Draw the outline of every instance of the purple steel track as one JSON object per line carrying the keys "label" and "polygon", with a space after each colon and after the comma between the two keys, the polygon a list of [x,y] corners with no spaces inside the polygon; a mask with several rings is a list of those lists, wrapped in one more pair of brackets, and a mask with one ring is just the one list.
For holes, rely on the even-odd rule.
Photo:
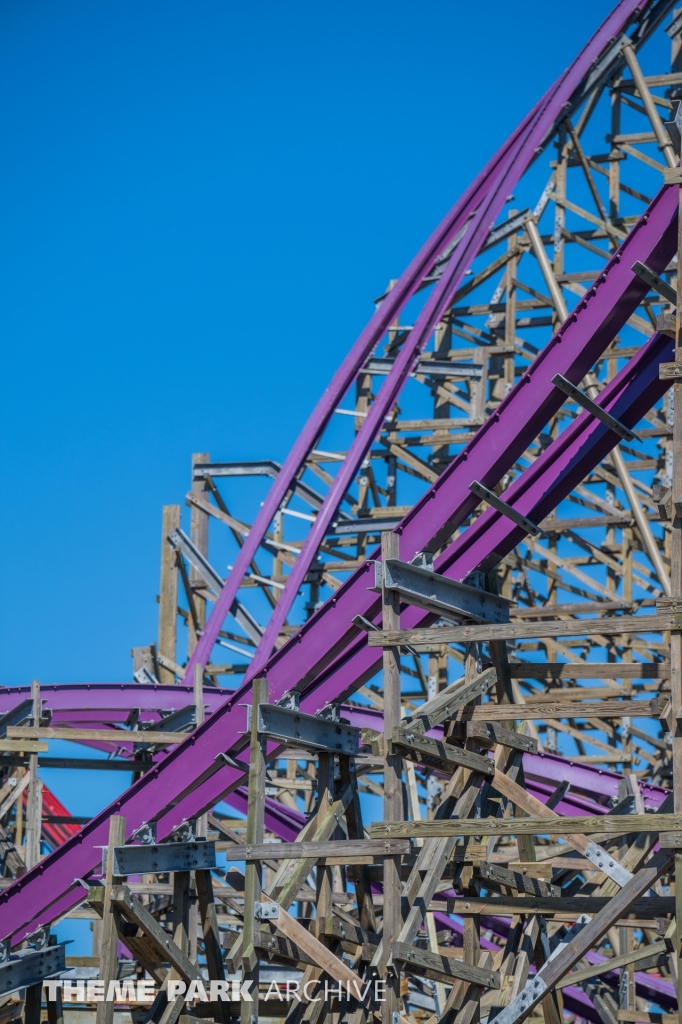
{"label": "purple steel track", "polygon": [[564,116],[574,94],[605,49],[625,31],[635,15],[658,7],[647,0],[621,0],[576,58],[484,168],[413,259],[366,326],[322,396],[272,486],[243,545],[186,670],[191,679],[195,663],[205,667],[223,623],[232,606],[242,580],[274,516],[340,400],[385,331],[422,284],[424,278],[440,256],[462,231],[466,232],[452,254],[439,281],[402,348],[332,484],[275,607],[248,673],[249,681],[263,667],[274,647],[274,642],[342,498],[435,325],[441,317],[468,266],[479,251],[506,198],[539,151],[559,118]]}
{"label": "purple steel track", "polygon": [[[608,265],[562,327],[489,420],[398,527],[402,558],[411,558],[418,550],[435,549],[478,504],[467,488],[474,478],[492,487],[515,462],[561,404],[564,396],[550,384],[556,372],[579,382],[642,300],[647,288],[628,268],[638,259],[659,273],[666,267],[676,247],[677,189],[663,188]],[[74,879],[88,876],[99,860],[99,847],[106,843],[109,815],[119,813],[126,817],[128,834],[145,820],[156,820],[161,838],[179,821],[202,812],[243,782],[237,770],[225,768],[188,793],[188,784],[211,766],[219,753],[243,745],[246,714],[240,703],[248,703],[251,688],[246,682],[231,699],[224,702],[207,720],[62,847],[0,894],[1,935],[19,941],[39,924],[55,919],[78,901],[82,893]],[[633,12],[648,6],[623,0],[574,62],[480,176],[410,266],[351,351],[289,457],[240,555],[245,567],[309,449],[367,354],[444,248],[473,213],[470,229],[424,309],[424,330],[436,315],[436,307],[456,286],[457,274],[467,267],[484,238],[500,197],[531,160],[534,152],[609,39],[622,33]],[[360,569],[266,665],[272,700],[295,688],[302,693],[302,710],[314,711],[358,686],[368,668],[354,663],[361,652],[350,620],[359,613],[374,617],[378,611],[376,596],[367,592],[368,575]],[[218,631],[234,596],[227,581],[192,660],[205,664]],[[647,373],[641,353],[639,365],[623,385],[620,400],[644,406],[656,389],[641,386],[639,373]],[[393,368],[382,389],[397,390],[412,364],[408,353]],[[598,463],[600,447],[595,441],[590,454]],[[641,352],[662,343],[654,338]],[[552,492],[560,501],[560,485]]]}

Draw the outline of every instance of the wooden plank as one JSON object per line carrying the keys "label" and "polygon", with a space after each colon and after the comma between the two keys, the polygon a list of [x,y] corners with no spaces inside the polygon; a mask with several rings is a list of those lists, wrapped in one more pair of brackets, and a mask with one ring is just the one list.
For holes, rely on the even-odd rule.
{"label": "wooden plank", "polygon": [[[29,758],[29,774],[30,782],[26,805],[26,844],[24,857],[27,869],[31,868],[39,862],[40,858],[42,805],[42,782],[38,776],[38,759],[36,753],[32,753]],[[40,693],[40,684],[38,680],[33,680],[31,684],[31,695],[33,703],[33,725],[38,727],[40,723],[42,704]]]}
{"label": "wooden plank", "polygon": [[466,963],[458,958],[445,956],[421,949],[411,944],[395,941],[392,947],[393,959],[402,962],[414,973],[451,984],[454,980],[459,979],[488,988],[500,989],[500,976],[498,972],[485,970]]}
{"label": "wooden plank", "polygon": [[156,745],[166,745],[179,744],[186,738],[186,734],[175,732],[148,731],[134,732],[129,730],[56,727],[39,728],[27,727],[8,727],[7,732],[8,737],[17,740],[23,739],[30,740],[64,740],[102,742],[117,744],[143,742]]}
{"label": "wooden plank", "polygon": [[26,753],[26,754],[47,752],[49,748],[47,743],[43,741],[31,740],[16,740],[4,738],[0,740],[0,753]]}
{"label": "wooden plank", "polygon": [[338,858],[340,863],[353,863],[353,857],[375,857],[409,855],[413,852],[410,840],[338,840],[282,843],[276,842],[268,842],[260,844],[227,845],[223,851],[227,860],[236,861],[256,861],[266,859],[274,860],[289,859],[295,860],[303,858],[314,860],[330,858]]}
{"label": "wooden plank", "polygon": [[[538,741],[532,737],[515,732],[502,726],[497,722],[488,720],[482,721],[468,720],[466,724],[466,739],[475,739],[487,742],[500,744],[509,748],[534,753],[538,751]],[[513,711],[516,715],[516,704]]]}
{"label": "wooden plank", "polygon": [[165,661],[159,663],[159,682],[166,684],[175,684],[175,674],[166,665],[166,660],[174,663],[176,659],[178,602],[178,575],[176,553],[169,543],[167,537],[176,529],[180,527],[181,517],[180,505],[168,505],[163,507],[162,518],[160,590],[159,597],[158,652]]}
{"label": "wooden plank", "polygon": [[[657,698],[647,700],[620,700],[608,699],[600,701],[576,701],[549,703],[540,703],[528,702],[522,705],[514,705],[514,716],[521,720],[574,717],[579,718],[603,718],[629,716],[634,717],[660,717],[661,707]],[[466,709],[462,713],[463,720],[480,721],[490,721],[503,720],[509,717],[508,705],[485,704]]]}
{"label": "wooden plank", "polygon": [[143,904],[130,891],[126,885],[117,885],[112,888],[111,902],[120,912],[122,917],[129,922],[137,924],[148,937],[153,940],[163,953],[163,957],[186,983],[194,980],[203,981],[203,977],[200,971],[188,958],[176,944]]}
{"label": "wooden plank", "polygon": [[[434,899],[431,904],[431,909],[459,915],[476,914],[495,916],[511,916],[521,913],[536,913],[546,915],[555,915],[560,919],[569,920],[573,917],[583,914],[595,914],[607,907],[613,897],[597,896],[578,896],[540,897],[526,895],[517,897],[505,896],[484,898],[465,896],[443,899]],[[639,898],[628,908],[627,913],[650,920],[674,913],[675,905],[675,897]]]}
{"label": "wooden plank", "polygon": [[543,663],[511,662],[510,669],[512,677],[522,679],[537,679],[626,678],[668,679],[670,674],[670,664],[666,662],[643,663],[631,662],[617,662]]}
{"label": "wooden plank", "polygon": [[403,755],[417,762],[434,765],[452,773],[460,766],[487,776],[493,776],[495,771],[493,760],[458,747],[445,741],[433,739],[415,732],[406,734],[399,727],[394,730],[393,747]]}
{"label": "wooden plank", "polygon": [[486,642],[492,640],[516,640],[579,636],[658,633],[670,630],[682,630],[682,615],[672,613],[657,613],[652,615],[632,616],[617,616],[605,618],[547,622],[446,626],[409,630],[377,630],[367,634],[368,646],[379,647],[409,645],[414,646],[463,642]]}
{"label": "wooden plank", "polygon": [[551,819],[534,817],[515,819],[484,818],[471,820],[442,820],[410,822],[400,822],[390,821],[376,822],[369,826],[370,837],[379,839],[386,835],[395,838],[421,838],[478,835],[555,835],[567,833],[621,835],[633,832],[647,832],[674,831],[682,828],[682,814],[649,815],[646,814],[561,817]]}
{"label": "wooden plank", "polygon": [[[401,675],[399,653],[396,647],[385,647],[382,654],[384,698],[384,816],[387,821],[401,822],[403,815],[402,760],[391,741],[401,722]],[[384,859],[384,895],[382,943],[379,949],[379,968],[381,976],[386,979],[386,1001],[381,1014],[391,1021],[402,1009],[399,968],[388,969],[393,945],[399,938],[402,925],[401,900],[401,864],[399,855]],[[382,624],[385,630],[400,629],[400,598],[396,591],[389,590],[382,583]],[[391,558],[400,558],[400,537],[395,533],[384,531],[381,535],[381,552],[384,563]]]}
{"label": "wooden plank", "polygon": [[[105,983],[105,991],[110,981],[117,978],[118,960],[118,911],[112,900],[112,895],[118,880],[113,874],[114,848],[125,843],[126,819],[118,815],[112,815],[109,821],[108,850],[106,871],[102,895],[102,927],[100,977]],[[114,1010],[114,1001],[97,1002],[96,1013],[96,1024],[113,1024]]]}
{"label": "wooden plank", "polygon": [[504,868],[500,866],[486,862],[480,862],[476,869],[475,873],[488,882],[516,890],[518,892],[534,895],[551,897],[561,895],[561,888],[519,871]]}
{"label": "wooden plank", "polygon": [[[277,918],[272,921],[278,930],[304,951],[320,967],[335,981],[351,985],[350,992],[362,992],[362,982],[358,975],[333,953],[297,920],[289,915],[280,905]],[[274,902],[264,893],[262,899],[266,902]]]}
{"label": "wooden plank", "polygon": [[[267,749],[267,739],[258,732],[258,716],[252,713],[251,720],[249,756],[249,778],[246,835],[246,845],[263,845],[265,804],[265,760]],[[254,903],[262,900],[262,864],[260,860],[250,860],[245,864],[244,919],[242,934],[242,955],[243,980],[252,982],[257,992],[259,984],[259,971],[258,958],[253,941],[254,932],[260,927],[255,917]],[[268,681],[261,676],[253,680],[253,708],[268,702]],[[250,1010],[246,1003],[242,1001],[240,1015],[242,1024],[249,1024]]]}
{"label": "wooden plank", "polygon": [[579,985],[588,980],[630,964],[639,964],[641,969],[643,969],[642,961],[664,957],[667,962],[670,953],[666,941],[661,941],[611,958],[604,962],[586,967],[567,975],[557,983],[557,989],[570,985]]}
{"label": "wooden plank", "polygon": [[454,715],[456,711],[477,697],[487,693],[497,681],[497,674],[494,668],[490,668],[470,680],[458,679],[430,700],[421,705],[415,712],[400,723],[401,735],[406,736],[418,726],[426,732]]}

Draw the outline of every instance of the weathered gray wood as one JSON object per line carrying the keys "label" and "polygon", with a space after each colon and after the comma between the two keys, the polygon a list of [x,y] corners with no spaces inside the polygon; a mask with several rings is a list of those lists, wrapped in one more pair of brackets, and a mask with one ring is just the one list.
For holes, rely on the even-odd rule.
{"label": "weathered gray wood", "polygon": [[460,679],[451,684],[430,700],[421,705],[413,714],[405,718],[400,724],[401,733],[405,735],[418,729],[426,732],[455,714],[457,710],[488,691],[494,686],[497,680],[497,674],[494,668],[485,671],[473,679],[466,681]]}
{"label": "weathered gray wood", "polygon": [[335,840],[285,843],[269,842],[258,844],[247,843],[228,847],[221,852],[227,860],[238,861],[280,860],[285,859],[297,860],[301,858],[315,860],[330,858],[340,858],[340,863],[352,864],[354,857],[360,858],[402,855],[411,855],[412,846],[409,840],[364,840]]}
{"label": "weathered gray wood", "polygon": [[492,776],[495,772],[493,760],[456,746],[446,741],[436,740],[417,732],[405,734],[402,729],[394,729],[393,747],[411,760],[435,766],[451,773],[461,766],[486,776]]}
{"label": "weathered gray wood", "polygon": [[[126,819],[118,815],[112,815],[109,822],[109,830],[106,872],[102,896],[102,925],[100,979],[104,981],[107,989],[109,982],[116,979],[118,964],[118,916],[117,907],[113,900],[113,894],[119,881],[113,874],[114,858],[114,847],[125,844]],[[97,1003],[96,1010],[96,1024],[113,1024],[114,1002],[105,1000]]]}
{"label": "weathered gray wood", "polygon": [[402,962],[413,972],[433,979],[451,983],[458,978],[487,988],[499,989],[500,984],[499,972],[484,970],[453,957],[444,956],[420,949],[410,943],[394,942],[392,947],[393,959]]}
{"label": "weathered gray wood", "polygon": [[651,960],[656,962],[647,966],[654,966],[665,962],[669,956],[669,950],[666,942],[663,941],[643,946],[638,949],[614,957],[602,963],[595,964],[570,973],[558,982],[556,987],[560,988],[570,985],[580,985],[584,981],[630,964],[637,964],[640,970],[645,969],[644,962]]}
{"label": "weathered gray wood", "polygon": [[[488,721],[482,722],[471,720],[466,722],[466,738],[501,744],[509,748],[534,753],[538,751],[538,741],[532,737],[523,735],[505,727],[494,721]],[[513,712],[516,714],[516,704]]]}
{"label": "weathered gray wood", "polygon": [[477,873],[487,882],[511,888],[519,892],[533,895],[553,897],[561,895],[561,888],[518,871],[513,871],[491,863],[481,862],[476,869]]}
{"label": "weathered gray wood", "polygon": [[[386,647],[383,652],[384,719],[385,742],[384,795],[384,815],[387,821],[398,822],[403,818],[402,763],[400,755],[393,747],[390,741],[399,727],[401,720],[401,680],[399,654],[397,647]],[[380,971],[386,982],[386,1001],[382,1010],[382,1017],[392,1021],[393,1015],[401,1011],[400,982],[400,969],[388,970],[393,944],[398,939],[402,924],[401,901],[400,856],[385,858],[384,870],[383,941],[380,948]],[[400,629],[400,599],[397,593],[382,586],[382,624],[385,630]],[[397,534],[384,531],[381,536],[382,561],[400,558],[400,540]]]}
{"label": "weathered gray wood", "polygon": [[615,635],[620,634],[662,632],[669,630],[682,630],[682,615],[675,613],[658,613],[653,615],[631,616],[617,616],[605,618],[528,623],[512,622],[508,624],[475,626],[446,626],[409,630],[377,630],[368,634],[368,646],[373,647],[401,646],[406,645],[414,646],[462,642],[486,642],[492,640],[519,640],[568,636]]}
{"label": "weathered gray wood", "polygon": [[126,885],[115,885],[112,889],[111,901],[113,906],[118,909],[125,920],[137,924],[148,937],[158,947],[160,958],[170,963],[182,979],[187,983],[193,980],[204,980],[200,970],[193,964],[146,908],[130,891]]}
{"label": "weathered gray wood", "polygon": [[491,835],[555,835],[568,833],[621,835],[633,832],[651,832],[670,831],[682,829],[682,814],[657,815],[639,814],[623,816],[578,816],[572,817],[504,819],[486,818],[471,820],[458,820],[403,822],[390,821],[373,823],[369,828],[370,836],[377,839],[387,835],[393,838],[421,838],[442,836]]}

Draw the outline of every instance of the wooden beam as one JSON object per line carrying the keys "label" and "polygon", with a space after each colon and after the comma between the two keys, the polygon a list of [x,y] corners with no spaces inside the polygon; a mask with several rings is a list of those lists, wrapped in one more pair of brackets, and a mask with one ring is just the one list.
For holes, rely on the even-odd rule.
{"label": "wooden beam", "polygon": [[394,838],[417,838],[480,835],[557,835],[567,833],[621,835],[633,832],[651,832],[682,830],[682,814],[653,815],[645,814],[634,815],[557,817],[551,819],[534,817],[515,819],[484,818],[471,820],[452,820],[408,822],[382,821],[373,823],[369,828],[370,836],[377,839],[387,836]]}
{"label": "wooden beam", "polygon": [[638,633],[664,632],[670,630],[682,630],[682,615],[673,613],[657,613],[652,615],[634,616],[618,616],[603,618],[548,622],[495,624],[434,627],[410,630],[376,630],[366,635],[369,647],[401,646],[406,645],[415,646],[462,642],[486,642],[492,640],[517,640],[572,636],[612,635]]}

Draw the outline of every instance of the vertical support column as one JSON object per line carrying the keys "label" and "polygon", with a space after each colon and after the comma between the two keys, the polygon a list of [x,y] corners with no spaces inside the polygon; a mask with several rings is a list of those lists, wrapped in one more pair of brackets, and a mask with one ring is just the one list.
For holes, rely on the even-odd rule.
{"label": "vertical support column", "polygon": [[[29,770],[31,774],[27,798],[26,851],[25,862],[28,869],[36,865],[40,859],[40,849],[42,806],[42,783],[38,776],[38,754],[31,754],[29,760]],[[31,684],[31,695],[33,703],[33,722],[34,728],[39,728],[41,713],[40,682],[34,679]]]}
{"label": "vertical support column", "polygon": [[[674,813],[682,813],[682,725],[676,716],[682,707],[682,632],[670,633],[671,651],[672,757]],[[673,428],[673,470],[672,489],[674,497],[682,493],[682,395],[682,382],[675,381],[672,386],[675,413]],[[682,1024],[682,920],[682,852],[675,851],[676,933],[675,953],[679,1019]],[[676,597],[682,594],[682,519],[677,515],[672,522],[671,559],[671,593]],[[681,331],[682,313],[682,273],[677,274],[677,308],[675,348],[675,362],[682,360],[682,338]],[[682,257],[682,186],[679,190],[678,211],[678,268]]]}
{"label": "vertical support column", "polygon": [[[101,958],[100,963],[100,978],[104,983],[105,996],[108,991],[109,983],[116,979],[118,964],[118,934],[117,923],[118,911],[111,905],[111,894],[113,885],[123,880],[113,875],[114,857],[114,848],[125,844],[126,818],[113,814],[110,819],[104,892],[104,911],[102,925]],[[114,1001],[105,999],[96,1004],[96,1024],[113,1024],[114,1012]]]}
{"label": "vertical support column", "polygon": [[26,988],[25,995],[24,1024],[40,1024],[41,1018],[41,1012],[42,994],[43,986],[41,981]]}
{"label": "vertical support column", "polygon": [[[198,902],[209,981],[226,981],[224,964],[210,869],[195,871]],[[221,1024],[229,1024],[229,1008],[225,1002],[218,1000],[218,1008]]]}
{"label": "vertical support column", "polygon": [[[504,342],[506,353],[503,360],[504,391],[502,397],[503,399],[514,385],[514,357],[516,333],[516,311],[517,291],[515,281],[517,272],[518,256],[513,256],[508,261],[506,271],[506,286],[504,336]],[[507,247],[508,251],[517,247],[518,239],[516,234],[512,234],[507,241]],[[509,209],[508,214],[509,219],[516,215],[519,211]]]}
{"label": "vertical support column", "polygon": [[[396,646],[383,649],[385,766],[384,773],[384,821],[401,821],[403,817],[402,776],[401,758],[393,753],[392,740],[394,729],[400,725],[401,715],[401,688],[399,650]],[[400,857],[385,857],[384,862],[384,874],[383,967],[385,973],[391,958],[392,945],[397,940],[401,930],[401,894]],[[395,1024],[394,1014],[399,1013],[401,1008],[400,991],[400,973],[393,964],[387,974],[386,998],[381,1018],[388,1024]],[[382,625],[385,630],[400,629],[399,597],[396,592],[384,589],[382,593]],[[399,558],[399,536],[392,532],[384,532],[381,539],[382,560],[384,564],[388,558]]]}
{"label": "vertical support column", "polygon": [[[208,557],[208,515],[200,509],[192,505],[190,524],[190,536],[193,543],[203,556]],[[210,459],[209,453],[194,453],[192,457],[192,492],[198,496],[205,499],[209,489],[203,479],[194,480],[194,471],[196,466],[208,463]],[[194,594],[194,602],[197,615],[197,624],[199,629],[203,630],[206,620],[206,599]],[[190,620],[188,639],[188,655],[193,653],[198,641],[194,625]],[[201,583],[201,578],[197,570],[191,567],[190,572],[190,586]]]}
{"label": "vertical support column", "polygon": [[151,646],[138,646],[131,649],[131,654],[133,661],[133,674],[142,668],[146,668],[150,673],[154,674],[155,670]]}
{"label": "vertical support column", "polygon": [[[265,774],[266,741],[258,734],[258,705],[268,701],[268,680],[258,676],[253,682],[250,740],[250,761],[246,839],[247,844],[263,843],[264,838]],[[254,916],[254,903],[261,900],[262,874],[262,865],[260,861],[248,861],[245,868],[244,923],[242,939],[243,982],[253,982],[253,1003],[241,1002],[240,1024],[257,1024],[258,1009],[259,964],[254,945],[254,931],[261,926]]]}
{"label": "vertical support column", "polygon": [[[159,601],[158,654],[176,663],[178,586],[177,556],[167,539],[168,535],[180,527],[181,510],[179,505],[163,506],[162,521],[160,592]],[[174,674],[170,669],[159,666],[159,681],[164,684],[175,684]]]}
{"label": "vertical support column", "polygon": [[[204,686],[203,669],[201,665],[194,665],[193,692],[193,698],[196,711],[196,724],[198,728],[204,721],[204,703],[203,690]],[[207,813],[206,813],[197,818],[196,835],[202,838],[206,837],[208,824]]]}
{"label": "vertical support column", "polygon": [[[190,939],[190,909],[191,905],[190,876],[190,871],[175,871],[173,875],[173,895],[172,924],[173,940],[186,957],[189,953]],[[174,980],[179,980],[180,976],[172,967],[170,975]]]}
{"label": "vertical support column", "polygon": [[[341,788],[352,786],[353,796],[346,810],[346,820],[348,831],[348,838],[352,840],[359,840],[364,839],[364,832],[354,759],[346,755],[340,755],[340,766]],[[364,865],[357,865],[355,869],[355,888],[359,919],[361,928],[376,932],[377,926],[373,903],[372,904],[370,873],[368,867]]]}

